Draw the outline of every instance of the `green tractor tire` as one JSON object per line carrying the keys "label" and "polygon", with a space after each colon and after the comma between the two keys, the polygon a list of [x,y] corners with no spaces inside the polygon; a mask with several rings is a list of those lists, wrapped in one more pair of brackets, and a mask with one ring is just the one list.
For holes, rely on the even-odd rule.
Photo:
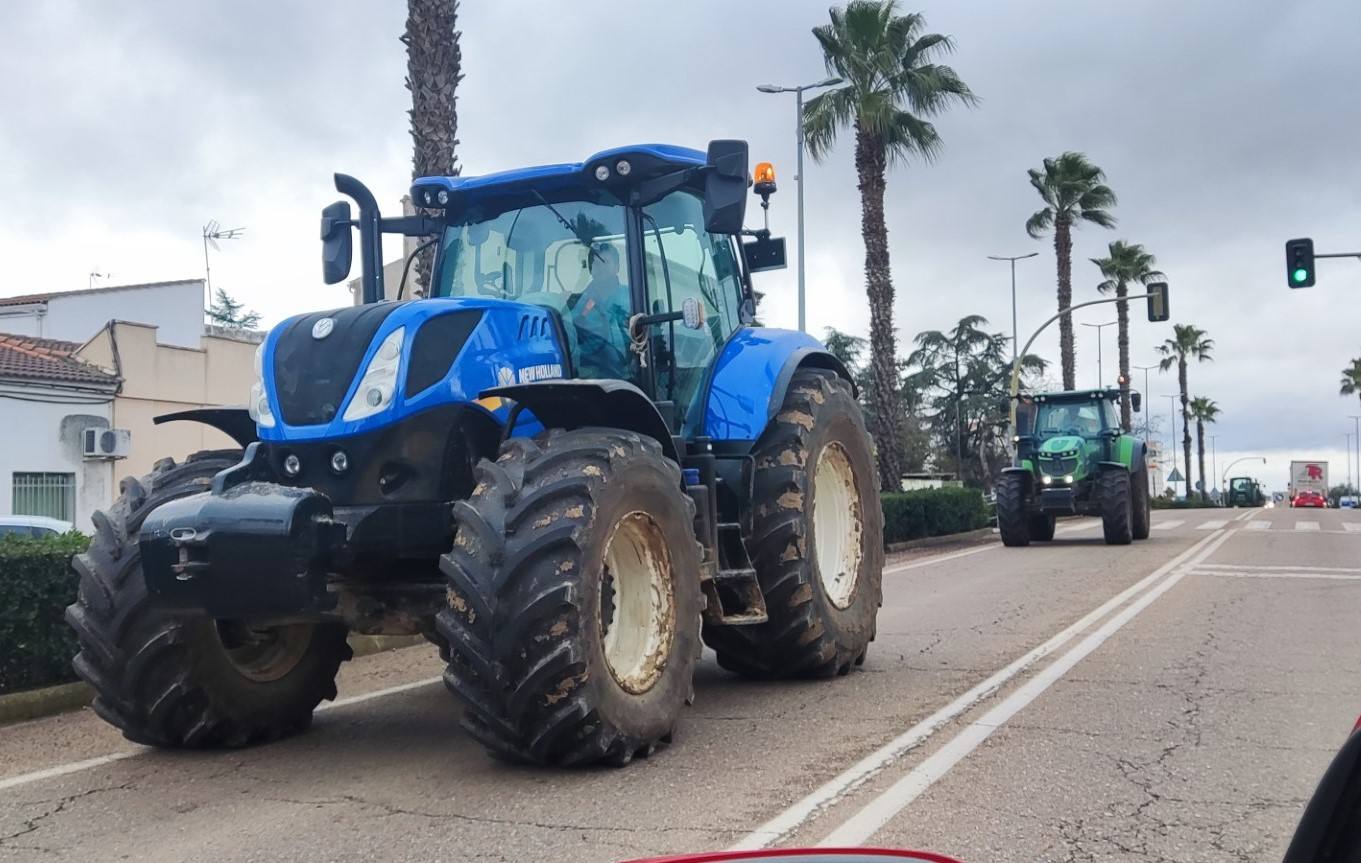
{"label": "green tractor tire", "polygon": [[1103,470],[1097,478],[1097,490],[1105,542],[1111,545],[1126,545],[1132,543],[1134,515],[1131,475],[1129,471],[1119,468]]}
{"label": "green tractor tire", "polygon": [[1028,486],[1028,479],[1023,473],[1003,473],[996,487],[996,507],[999,532],[1004,545],[1010,547],[1021,547],[1029,545],[1031,539],[1030,520],[1027,510]]}
{"label": "green tractor tire", "polygon": [[1148,479],[1148,469],[1146,464],[1131,475],[1132,531],[1132,539],[1137,540],[1145,540],[1150,536],[1151,528],[1151,498]]}
{"label": "green tractor tire", "polygon": [[1028,517],[1028,529],[1031,541],[1053,541],[1056,527],[1056,517],[1052,514],[1037,513]]}

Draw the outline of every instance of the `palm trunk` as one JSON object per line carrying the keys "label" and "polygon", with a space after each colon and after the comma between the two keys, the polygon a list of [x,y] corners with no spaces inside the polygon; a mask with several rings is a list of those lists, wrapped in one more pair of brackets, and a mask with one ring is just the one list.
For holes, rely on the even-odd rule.
{"label": "palm trunk", "polygon": [[1204,485],[1204,422],[1196,418],[1195,425],[1195,441],[1196,457],[1200,462],[1200,502],[1210,501],[1210,486]]}
{"label": "palm trunk", "polygon": [[901,490],[901,418],[898,407],[898,368],[896,358],[896,340],[893,322],[894,289],[892,285],[884,207],[886,164],[883,143],[878,137],[862,130],[856,123],[856,165],[862,202],[862,234],[865,245],[866,288],[870,312],[870,403],[873,407],[875,439],[881,490],[896,492]]}
{"label": "palm trunk", "polygon": [[[461,66],[460,32],[456,29],[459,0],[409,0],[405,34],[400,39],[407,46],[408,70],[406,85],[412,95],[410,129],[413,142],[413,179],[425,176],[454,176],[461,172],[456,160],[457,127],[456,88],[462,79]],[[418,288],[430,285],[433,256],[433,246],[419,254],[416,263],[416,279]]]}
{"label": "palm trunk", "polygon": [[1121,426],[1127,431],[1131,429],[1132,417],[1130,399],[1129,332],[1128,302],[1124,299],[1127,295],[1127,288],[1122,280],[1116,287],[1116,295],[1120,298],[1116,304],[1117,313],[1118,355],[1121,395]]}
{"label": "palm trunk", "polygon": [[[1057,293],[1058,312],[1068,308],[1072,305],[1071,279],[1071,222],[1068,216],[1061,215],[1055,220],[1054,243],[1057,265],[1058,288]],[[1075,389],[1075,344],[1071,314],[1063,314],[1059,319],[1061,362],[1064,389],[1070,391]]]}
{"label": "palm trunk", "polygon": [[1186,497],[1189,501],[1192,497],[1191,458],[1192,439],[1190,432],[1190,424],[1189,402],[1187,378],[1187,365],[1185,357],[1181,356],[1178,361],[1180,395],[1183,429],[1184,478],[1186,487]]}

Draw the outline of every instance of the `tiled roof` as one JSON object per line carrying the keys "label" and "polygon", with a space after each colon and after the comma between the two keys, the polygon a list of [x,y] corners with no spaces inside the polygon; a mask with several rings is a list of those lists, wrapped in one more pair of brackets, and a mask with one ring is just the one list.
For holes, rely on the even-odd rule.
{"label": "tiled roof", "polygon": [[0,297],[0,306],[7,306],[40,303],[44,303],[55,297],[59,297],[137,289],[142,288],[189,284],[202,284],[202,279],[186,279],[157,282],[109,286],[58,292],[53,292],[7,297]]}
{"label": "tiled roof", "polygon": [[16,378],[69,383],[98,384],[117,384],[117,377],[74,357],[74,352],[81,346],[77,343],[29,336],[0,333],[0,378]]}

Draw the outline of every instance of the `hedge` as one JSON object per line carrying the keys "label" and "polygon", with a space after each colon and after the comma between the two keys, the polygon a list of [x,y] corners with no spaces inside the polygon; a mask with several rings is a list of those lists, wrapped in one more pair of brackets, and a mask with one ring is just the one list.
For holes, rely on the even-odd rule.
{"label": "hedge", "polygon": [[89,539],[77,531],[63,535],[39,539],[9,535],[0,538],[0,694],[28,688],[66,682],[76,679],[70,663],[78,648],[74,634],[64,619],[65,608],[74,600],[77,592],[77,578],[70,566],[71,556],[86,550]]}
{"label": "hedge", "polygon": [[1187,509],[1220,508],[1220,504],[1203,502],[1198,499],[1177,499],[1173,500],[1163,497],[1153,497],[1150,505],[1154,509]]}
{"label": "hedge", "polygon": [[956,487],[881,494],[884,519],[884,543],[890,544],[914,539],[966,532],[987,526],[989,517],[986,502],[978,490]]}

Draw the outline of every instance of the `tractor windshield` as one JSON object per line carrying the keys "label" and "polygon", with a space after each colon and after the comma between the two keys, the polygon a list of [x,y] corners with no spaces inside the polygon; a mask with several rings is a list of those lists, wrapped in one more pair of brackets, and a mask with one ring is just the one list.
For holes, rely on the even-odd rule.
{"label": "tractor windshield", "polygon": [[1089,401],[1078,403],[1043,403],[1039,405],[1035,433],[1041,437],[1046,438],[1064,435],[1093,438],[1099,436],[1103,426],[1101,415],[1103,402]]}
{"label": "tractor windshield", "polygon": [[629,378],[627,322],[631,309],[625,253],[625,207],[584,201],[543,202],[504,209],[472,207],[445,229],[438,284],[433,297],[486,297],[518,301],[552,308],[562,316],[572,354],[583,377]]}

